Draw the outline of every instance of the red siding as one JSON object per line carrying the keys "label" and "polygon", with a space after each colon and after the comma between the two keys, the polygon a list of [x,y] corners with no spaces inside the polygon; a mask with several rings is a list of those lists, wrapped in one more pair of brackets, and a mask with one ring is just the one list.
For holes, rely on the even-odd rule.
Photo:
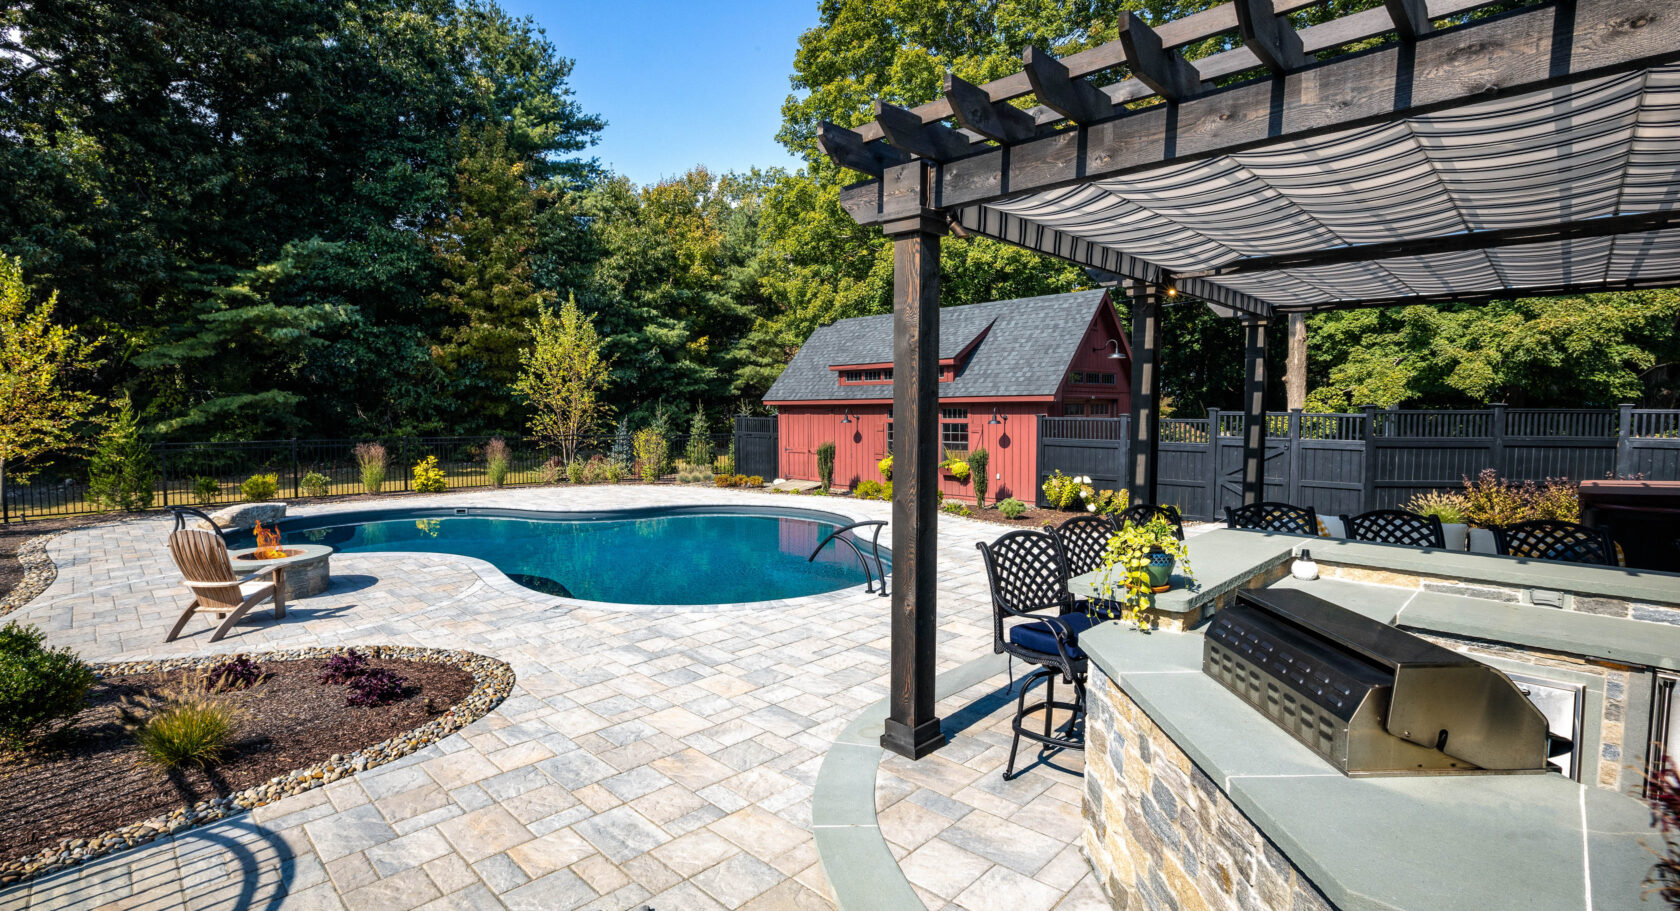
{"label": "red siding", "polygon": [[[1114,385],[1073,384],[1064,380],[1058,392],[1059,403],[1055,414],[1065,414],[1060,402],[1109,402],[1111,407],[1109,417],[1115,417],[1129,412],[1130,348],[1111,307],[1103,306],[1097,311],[1068,368],[1069,372],[1076,370],[1116,374]],[[1118,339],[1124,359],[1116,360],[1108,358],[1114,349],[1109,339]]]}
{"label": "red siding", "polygon": [[[886,429],[889,406],[885,404],[860,404],[847,409],[854,422],[841,425],[842,409],[836,406],[783,406],[779,409],[778,434],[780,449],[779,476],[790,479],[817,480],[816,450],[824,441],[836,443],[834,480],[837,487],[853,488],[861,480],[882,480],[877,464],[887,453]],[[998,403],[999,425],[989,425],[993,406],[979,403],[949,404],[945,407],[967,407],[971,450],[984,446],[989,452],[988,474],[992,475],[987,494],[988,503],[1013,495],[1030,502],[1037,483],[1036,443],[1037,415],[1046,413],[1048,402]],[[973,502],[971,481],[943,477],[940,484],[947,497]]]}

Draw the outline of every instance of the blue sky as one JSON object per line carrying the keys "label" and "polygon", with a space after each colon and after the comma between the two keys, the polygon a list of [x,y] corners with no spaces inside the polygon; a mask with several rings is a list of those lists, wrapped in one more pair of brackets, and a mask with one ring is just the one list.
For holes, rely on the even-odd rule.
{"label": "blue sky", "polygon": [[774,139],[800,33],[818,24],[818,0],[794,0],[709,3],[659,0],[499,0],[512,15],[531,15],[562,54],[577,61],[571,82],[584,109],[609,121],[594,152],[606,166],[642,185],[678,175],[701,163],[718,172],[768,166],[796,167],[798,163]]}

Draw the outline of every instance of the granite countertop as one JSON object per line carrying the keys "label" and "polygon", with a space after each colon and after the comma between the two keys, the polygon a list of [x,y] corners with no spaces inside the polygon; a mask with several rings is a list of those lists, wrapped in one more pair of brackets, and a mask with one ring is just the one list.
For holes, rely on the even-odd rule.
{"label": "granite countertop", "polygon": [[1655,859],[1642,843],[1659,844],[1648,810],[1640,801],[1555,775],[1507,775],[1346,777],[1201,671],[1202,635],[1198,632],[1145,634],[1110,621],[1081,635],[1081,644],[1094,663],[1126,693],[1338,907],[1350,911],[1469,911],[1519,907],[1532,911],[1649,907],[1641,901],[1642,881]]}

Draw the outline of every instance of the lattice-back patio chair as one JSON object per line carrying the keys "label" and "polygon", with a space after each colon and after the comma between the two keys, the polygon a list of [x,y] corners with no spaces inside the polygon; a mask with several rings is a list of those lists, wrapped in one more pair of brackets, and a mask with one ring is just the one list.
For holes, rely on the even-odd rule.
{"label": "lattice-back patio chair", "polygon": [[1300,507],[1285,503],[1263,501],[1234,508],[1226,507],[1228,528],[1252,529],[1311,536],[1319,536],[1320,532],[1316,510],[1311,507]]}
{"label": "lattice-back patio chair", "polygon": [[1444,530],[1438,516],[1417,514],[1409,511],[1380,509],[1353,516],[1346,515],[1340,516],[1348,538],[1353,540],[1441,549],[1445,548]]}
{"label": "lattice-back patio chair", "polygon": [[1179,540],[1184,540],[1182,516],[1175,506],[1140,503],[1129,507],[1115,516],[1116,525],[1122,527],[1126,524],[1145,524],[1157,517],[1165,519],[1174,529],[1175,537]]}
{"label": "lattice-back patio chair", "polygon": [[[183,528],[175,531],[169,536],[169,546],[174,562],[183,575],[185,584],[194,596],[167,635],[166,641],[175,641],[191,616],[201,610],[213,612],[220,621],[209,641],[215,642],[224,637],[251,608],[265,601],[272,601],[277,619],[285,618],[284,597],[273,580],[274,568],[269,567],[240,578],[234,572],[226,545],[218,534],[200,529]],[[268,582],[257,581],[266,577]]]}
{"label": "lattice-back patio chair", "polygon": [[1606,529],[1558,520],[1533,520],[1493,529],[1497,554],[1550,560],[1614,566],[1619,564],[1615,543]]}
{"label": "lattice-back patio chair", "polygon": [[1069,578],[1101,568],[1108,543],[1117,530],[1107,515],[1084,514],[1072,517],[1051,530],[1061,548]]}
{"label": "lattice-back patio chair", "polygon": [[[1003,774],[1004,780],[1012,779],[1020,738],[1025,737],[1048,747],[1082,749],[1087,661],[1077,638],[1096,621],[1090,614],[1073,610],[1074,600],[1068,588],[1066,560],[1055,535],[1027,530],[1007,533],[989,545],[979,542],[992,594],[994,618],[994,650],[1038,667],[1023,683],[1012,725],[1014,732],[1009,759]],[[1076,697],[1073,703],[1055,701],[1054,687],[1057,676],[1074,686]],[[1028,705],[1027,693],[1039,680],[1045,682],[1045,699]],[[1026,730],[1027,719],[1038,712],[1043,712],[1043,732]],[[1053,712],[1058,709],[1071,713],[1067,722],[1058,729],[1053,726]]]}

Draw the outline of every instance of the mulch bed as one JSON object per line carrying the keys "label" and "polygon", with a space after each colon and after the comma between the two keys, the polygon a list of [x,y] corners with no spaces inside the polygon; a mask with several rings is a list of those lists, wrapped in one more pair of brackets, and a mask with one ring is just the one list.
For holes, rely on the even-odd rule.
{"label": "mulch bed", "polygon": [[445,712],[474,689],[473,674],[453,665],[378,658],[370,663],[406,678],[405,696],[380,707],[352,707],[345,704],[346,688],[318,683],[322,660],[261,662],[267,678],[254,687],[221,694],[241,711],[229,753],[213,768],[164,771],[148,763],[120,718],[124,701],[148,704],[181,687],[183,672],[110,677],[94,687],[89,706],[71,724],[29,754],[9,757],[0,766],[0,858],[15,858],[57,845],[63,840],[90,837],[211,798],[222,797],[331,757],[367,747],[418,727]]}

